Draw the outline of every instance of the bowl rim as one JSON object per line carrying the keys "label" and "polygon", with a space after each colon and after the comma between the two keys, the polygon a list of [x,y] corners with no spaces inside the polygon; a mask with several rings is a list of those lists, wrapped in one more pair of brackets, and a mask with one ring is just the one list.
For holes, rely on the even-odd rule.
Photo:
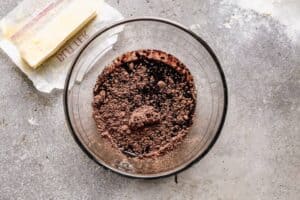
{"label": "bowl rim", "polygon": [[[80,49],[72,63],[67,75],[65,82],[64,90],[63,95],[63,102],[65,118],[68,128],[77,144],[79,145],[83,152],[84,152],[93,160],[98,164],[103,167],[123,176],[132,178],[147,179],[153,179],[167,177],[177,174],[189,168],[194,164],[200,160],[209,152],[216,142],[219,136],[224,125],[225,120],[227,112],[228,104],[228,91],[227,84],[224,72],[218,59],[211,47],[199,36],[188,28],[174,21],[168,19],[156,17],[139,17],[135,18],[129,18],[118,21],[99,30],[89,39],[85,43]],[[208,52],[214,61],[216,65],[221,78],[223,88],[224,96],[224,107],[222,113],[221,120],[215,135],[211,142],[203,152],[197,157],[184,164],[176,169],[158,173],[154,174],[145,175],[139,174],[134,175],[134,174],[124,172],[111,167],[103,162],[99,161],[96,157],[80,139],[77,135],[74,129],[69,115],[68,102],[68,90],[71,76],[75,65],[85,49],[98,37],[102,34],[111,29],[118,26],[129,23],[139,21],[151,21],[158,22],[173,26],[185,32],[191,36],[199,42]]]}

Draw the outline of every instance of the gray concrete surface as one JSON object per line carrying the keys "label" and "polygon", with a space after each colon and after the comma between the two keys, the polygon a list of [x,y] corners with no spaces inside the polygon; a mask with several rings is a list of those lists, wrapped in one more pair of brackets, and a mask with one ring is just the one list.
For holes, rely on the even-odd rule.
{"label": "gray concrete surface", "polygon": [[[110,4],[118,8],[126,16],[154,15],[169,18],[190,26],[209,43],[216,52],[223,66],[227,78],[229,90],[229,109],[225,126],[219,139],[214,147],[205,158],[191,168],[178,175],[178,183],[176,184],[173,177],[150,181],[129,179],[105,170],[97,165],[84,154],[74,141],[67,129],[64,119],[61,91],[47,96],[36,91],[27,79],[1,51],[0,56],[0,199],[153,199],[210,199],[214,200],[267,199],[296,200],[300,199],[300,59],[300,40],[295,41],[287,37],[284,26],[270,16],[239,8],[229,3],[213,0],[165,0],[161,1],[123,0],[108,0]],[[14,0],[0,0],[0,16],[2,17],[18,3]],[[225,24],[231,19],[232,13],[242,16],[240,20],[233,22],[229,26]]]}

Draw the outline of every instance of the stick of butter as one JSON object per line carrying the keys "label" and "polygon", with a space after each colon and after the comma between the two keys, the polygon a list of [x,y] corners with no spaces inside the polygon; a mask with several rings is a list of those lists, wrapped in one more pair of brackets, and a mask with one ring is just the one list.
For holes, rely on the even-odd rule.
{"label": "stick of butter", "polygon": [[[18,48],[21,56],[26,63],[33,68],[37,68],[39,66],[47,59],[57,52],[65,43],[97,15],[97,12],[95,4],[98,1],[92,0],[71,0],[62,8],[54,10],[64,0],[57,0],[57,1],[38,14],[37,18],[28,23],[23,29],[11,37],[12,40]],[[48,19],[46,23],[43,23],[47,17],[48,14]],[[33,21],[39,21],[36,23]]]}

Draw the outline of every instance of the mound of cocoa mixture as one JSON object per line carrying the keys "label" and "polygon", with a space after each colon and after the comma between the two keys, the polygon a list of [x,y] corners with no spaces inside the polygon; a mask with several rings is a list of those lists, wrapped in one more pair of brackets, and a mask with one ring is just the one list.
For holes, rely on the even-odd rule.
{"label": "mound of cocoa mixture", "polygon": [[195,109],[195,104],[196,92],[192,76],[186,67],[177,59],[173,56],[157,50],[140,50],[127,53],[115,59],[111,65],[106,67],[99,76],[94,88],[93,111],[93,116],[95,120],[99,134],[108,139],[115,147],[128,156],[140,158],[158,156],[173,150],[182,140],[187,134],[193,122],[193,117]]}

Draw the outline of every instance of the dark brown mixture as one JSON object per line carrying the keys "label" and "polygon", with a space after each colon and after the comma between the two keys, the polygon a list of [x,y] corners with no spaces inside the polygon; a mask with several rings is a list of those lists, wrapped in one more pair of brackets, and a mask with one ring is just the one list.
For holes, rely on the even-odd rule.
{"label": "dark brown mixture", "polygon": [[99,75],[97,82],[94,89],[94,98],[93,105],[94,111],[93,116],[96,122],[99,133],[104,137],[109,139],[112,144],[127,156],[140,158],[158,156],[174,149],[188,133],[188,131],[193,122],[193,117],[195,109],[195,104],[196,92],[192,76],[186,67],[177,59],[173,56],[157,50],[141,50],[139,51],[129,52],[119,57]]}

